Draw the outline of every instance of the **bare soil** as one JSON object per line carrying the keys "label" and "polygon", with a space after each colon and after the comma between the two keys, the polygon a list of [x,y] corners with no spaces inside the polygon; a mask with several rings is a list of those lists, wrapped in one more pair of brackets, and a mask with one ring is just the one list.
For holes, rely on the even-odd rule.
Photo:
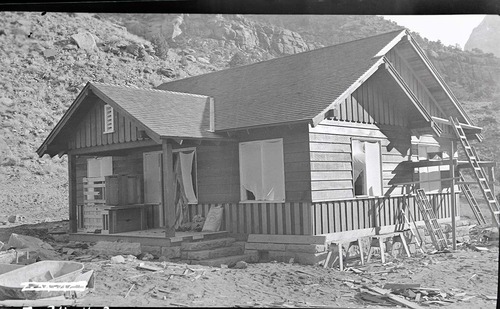
{"label": "bare soil", "polygon": [[49,243],[60,252],[61,259],[79,260],[83,257],[85,268],[95,270],[95,288],[82,298],[75,299],[75,304],[79,306],[123,306],[146,307],[183,306],[205,307],[213,306],[278,307],[309,307],[376,308],[396,305],[388,301],[377,304],[362,299],[360,292],[364,285],[382,287],[387,283],[419,283],[421,287],[439,289],[440,296],[429,296],[421,305],[433,307],[441,305],[434,303],[424,303],[430,300],[444,300],[443,306],[450,308],[496,308],[496,301],[487,298],[497,296],[498,282],[498,240],[475,244],[489,250],[476,252],[472,247],[462,245],[454,252],[435,254],[389,257],[387,264],[382,264],[376,254],[371,262],[362,266],[357,258],[353,258],[345,271],[315,266],[273,262],[249,264],[246,269],[216,268],[178,262],[161,262],[155,259],[144,263],[162,268],[158,273],[137,268],[142,261],[135,258],[123,264],[112,264],[109,256],[93,256],[88,249],[76,248],[72,255],[62,254],[62,248],[78,245],[61,241],[65,234],[56,234],[67,229],[68,221],[60,221],[0,228],[0,241],[6,241],[12,232],[38,237]]}

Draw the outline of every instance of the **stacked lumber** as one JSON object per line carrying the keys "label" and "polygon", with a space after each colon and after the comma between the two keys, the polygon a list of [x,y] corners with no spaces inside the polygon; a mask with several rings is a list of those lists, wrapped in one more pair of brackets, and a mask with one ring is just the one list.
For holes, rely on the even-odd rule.
{"label": "stacked lumber", "polygon": [[309,265],[315,265],[323,262],[328,255],[325,236],[291,235],[276,235],[250,234],[245,245],[245,254],[255,254],[259,256],[259,261],[265,262],[265,261],[292,262]]}

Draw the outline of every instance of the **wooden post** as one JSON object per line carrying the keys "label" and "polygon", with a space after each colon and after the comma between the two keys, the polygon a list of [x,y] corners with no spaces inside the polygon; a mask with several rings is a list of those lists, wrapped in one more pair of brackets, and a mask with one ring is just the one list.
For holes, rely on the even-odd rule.
{"label": "wooden post", "polygon": [[175,237],[175,221],[176,217],[175,204],[174,179],[173,170],[173,162],[172,145],[165,140],[162,140],[163,160],[163,172],[162,170],[163,178],[163,210],[165,226],[165,237]]}
{"label": "wooden post", "polygon": [[452,228],[452,249],[456,251],[456,218],[455,220],[456,214],[456,207],[455,184],[455,178],[454,180],[455,174],[454,154],[455,152],[455,141],[451,139],[451,143],[450,148],[451,150],[449,158],[450,158],[450,165],[451,187],[451,206]]}
{"label": "wooden post", "polygon": [[68,160],[68,187],[69,197],[68,201],[69,207],[69,228],[71,233],[76,233],[78,228],[77,215],[77,207],[76,184],[76,156],[68,154],[67,156]]}

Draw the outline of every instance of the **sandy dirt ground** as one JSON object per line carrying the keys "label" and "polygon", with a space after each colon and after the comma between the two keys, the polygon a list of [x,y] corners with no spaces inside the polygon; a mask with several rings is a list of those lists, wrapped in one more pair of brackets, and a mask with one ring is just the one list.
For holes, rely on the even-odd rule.
{"label": "sandy dirt ground", "polygon": [[[185,263],[153,260],[145,262],[132,257],[123,264],[112,264],[109,256],[92,256],[83,262],[87,270],[94,270],[96,286],[87,294],[71,302],[77,306],[122,306],[145,307],[183,306],[196,307],[225,306],[260,307],[321,307],[350,308],[379,308],[397,305],[386,300],[382,302],[372,302],[363,297],[363,286],[383,287],[388,283],[417,284],[431,292],[428,296],[422,295],[419,304],[424,307],[473,308],[496,308],[498,283],[498,240],[475,244],[489,250],[477,251],[466,245],[458,246],[458,250],[447,253],[406,256],[389,257],[386,264],[382,264],[377,254],[369,264],[359,265],[359,259],[353,258],[344,271],[334,268],[274,262],[249,264],[246,269],[216,268]],[[0,240],[6,241],[11,232],[30,234],[49,242],[59,253],[68,243],[54,241],[54,231],[66,229],[67,221],[4,228],[0,228]],[[78,248],[69,259],[77,259],[89,255],[88,249]],[[142,262],[162,269],[156,272],[137,268]],[[396,295],[404,295],[403,291],[395,290]],[[68,259],[68,255],[61,254],[61,259]]]}

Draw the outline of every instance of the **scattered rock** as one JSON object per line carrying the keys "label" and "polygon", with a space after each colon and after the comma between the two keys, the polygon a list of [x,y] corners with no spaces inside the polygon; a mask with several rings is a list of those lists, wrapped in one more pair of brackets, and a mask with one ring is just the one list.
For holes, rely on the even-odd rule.
{"label": "scattered rock", "polygon": [[208,64],[210,64],[210,61],[207,59],[203,57],[199,57],[197,58],[198,62]]}
{"label": "scattered rock", "polygon": [[235,269],[246,269],[248,266],[248,264],[244,261],[239,261],[232,267]]}
{"label": "scattered rock", "polygon": [[192,62],[196,62],[196,57],[195,57],[192,55],[188,55],[184,58],[186,58],[186,60],[188,60]]}
{"label": "scattered rock", "polygon": [[76,43],[80,49],[87,50],[92,50],[96,48],[97,48],[95,40],[93,35],[89,32],[85,31],[86,32],[80,32],[76,34],[73,35],[72,38]]}
{"label": "scattered rock", "polygon": [[141,260],[146,261],[153,260],[154,258],[154,256],[152,254],[148,253],[144,253],[141,259]]}
{"label": "scattered rock", "polygon": [[12,215],[8,217],[8,222],[12,223],[24,221],[26,219],[25,216],[21,215],[17,214],[19,215]]}
{"label": "scattered rock", "polygon": [[44,57],[51,60],[55,59],[56,54],[57,56],[57,51],[54,49],[46,49],[48,50],[44,50],[43,53]]}
{"label": "scattered rock", "polygon": [[170,78],[174,78],[176,75],[174,70],[170,68],[160,68],[159,70],[158,68],[158,73],[165,76]]}
{"label": "scattered rock", "polygon": [[112,256],[110,260],[112,264],[116,264],[125,263],[125,259],[122,255],[118,255],[116,256]]}

